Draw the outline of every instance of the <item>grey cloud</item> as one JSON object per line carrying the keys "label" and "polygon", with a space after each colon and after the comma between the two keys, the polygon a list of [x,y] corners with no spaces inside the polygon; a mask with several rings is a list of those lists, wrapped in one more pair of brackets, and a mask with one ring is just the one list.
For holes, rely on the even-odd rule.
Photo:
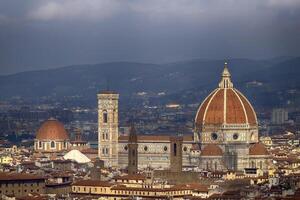
{"label": "grey cloud", "polygon": [[243,0],[110,0],[35,0],[18,1],[16,0],[0,1],[0,74],[36,69],[41,69],[71,64],[90,63],[124,60],[151,62],[163,62],[200,57],[205,58],[219,58],[238,57],[261,58],[285,55],[299,55],[300,49],[300,0],[253,0],[249,1]]}

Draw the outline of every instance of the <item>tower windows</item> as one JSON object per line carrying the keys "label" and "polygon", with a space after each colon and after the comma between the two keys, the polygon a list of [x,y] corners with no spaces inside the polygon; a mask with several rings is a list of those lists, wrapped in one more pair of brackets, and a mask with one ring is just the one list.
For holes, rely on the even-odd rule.
{"label": "tower windows", "polygon": [[175,142],[173,145],[173,155],[176,156],[177,154],[177,144]]}
{"label": "tower windows", "polygon": [[104,110],[103,113],[103,123],[107,123],[108,121],[108,114],[106,110]]}
{"label": "tower windows", "polygon": [[116,110],[114,108],[113,113],[113,117],[112,118],[114,124],[115,122],[115,114]]}

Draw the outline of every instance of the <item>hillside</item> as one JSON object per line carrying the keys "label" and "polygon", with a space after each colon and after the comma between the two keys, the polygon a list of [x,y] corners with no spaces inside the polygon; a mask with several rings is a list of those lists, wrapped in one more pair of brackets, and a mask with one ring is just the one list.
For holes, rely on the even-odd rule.
{"label": "hillside", "polygon": [[[50,97],[58,100],[63,98],[75,96],[79,98],[83,98],[93,102],[98,91],[108,87],[119,92],[125,100],[135,93],[143,91],[149,93],[165,92],[167,94],[163,100],[167,101],[174,98],[178,101],[192,102],[202,98],[213,88],[217,86],[223,66],[223,60],[209,60],[199,59],[173,63],[161,64],[154,64],[127,62],[120,62],[106,63],[91,65],[82,65],[72,66],[40,71],[32,71],[3,76],[0,76],[0,87],[1,99],[9,99],[13,97],[21,97],[27,99],[38,99],[44,97]],[[267,60],[233,59],[228,61],[230,69],[235,86],[248,95],[257,103],[266,101],[264,94],[272,95],[273,99],[277,91],[299,88],[300,84],[300,79],[298,78],[300,74],[300,58],[277,59]],[[252,81],[256,81],[263,84],[258,86]],[[275,99],[275,104],[280,102]]]}

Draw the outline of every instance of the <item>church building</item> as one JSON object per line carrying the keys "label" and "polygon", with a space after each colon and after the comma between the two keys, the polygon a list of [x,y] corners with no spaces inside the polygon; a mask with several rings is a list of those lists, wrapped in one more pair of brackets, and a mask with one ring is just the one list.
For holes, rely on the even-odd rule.
{"label": "church building", "polygon": [[[178,163],[183,166],[192,166],[207,170],[213,171],[228,170],[241,171],[247,168],[259,168],[264,170],[268,169],[269,155],[267,150],[263,144],[259,143],[258,124],[256,114],[253,107],[244,95],[235,88],[231,80],[231,76],[226,62],[221,76],[221,80],[217,88],[208,95],[200,105],[195,117],[194,130],[194,135],[189,135],[183,134],[181,144],[182,161]],[[118,130],[118,106],[119,94],[111,91],[105,91],[98,94],[98,134],[99,146],[98,152],[100,159],[104,160],[106,166],[122,168],[127,168],[128,164],[128,151],[132,150],[132,143],[128,135],[119,135]],[[136,133],[134,144],[134,148],[137,149],[138,158],[137,160],[138,168],[156,168],[166,169],[170,168],[171,153],[174,149],[172,136],[160,135],[144,135],[140,133]]]}

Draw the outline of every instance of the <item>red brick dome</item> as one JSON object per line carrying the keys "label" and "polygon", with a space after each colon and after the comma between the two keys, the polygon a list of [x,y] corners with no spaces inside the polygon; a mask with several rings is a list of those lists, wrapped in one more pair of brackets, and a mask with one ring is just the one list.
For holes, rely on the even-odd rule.
{"label": "red brick dome", "polygon": [[68,140],[69,138],[68,134],[65,129],[63,124],[57,120],[53,118],[50,118],[42,124],[40,128],[38,130],[36,135],[36,139],[41,140]]}
{"label": "red brick dome", "polygon": [[249,155],[269,155],[269,153],[265,146],[261,143],[256,143],[252,145],[251,145],[249,149]]}
{"label": "red brick dome", "polygon": [[219,82],[219,87],[209,94],[207,98],[203,101],[198,110],[195,118],[195,122],[196,126],[209,125],[235,124],[242,124],[257,125],[257,121],[256,114],[252,106],[245,96],[240,92],[233,87],[231,80],[231,76],[226,65],[222,74],[222,79],[220,83]]}
{"label": "red brick dome", "polygon": [[205,146],[201,152],[201,156],[221,156],[223,155],[223,151],[222,150],[218,145],[213,144],[209,144]]}

